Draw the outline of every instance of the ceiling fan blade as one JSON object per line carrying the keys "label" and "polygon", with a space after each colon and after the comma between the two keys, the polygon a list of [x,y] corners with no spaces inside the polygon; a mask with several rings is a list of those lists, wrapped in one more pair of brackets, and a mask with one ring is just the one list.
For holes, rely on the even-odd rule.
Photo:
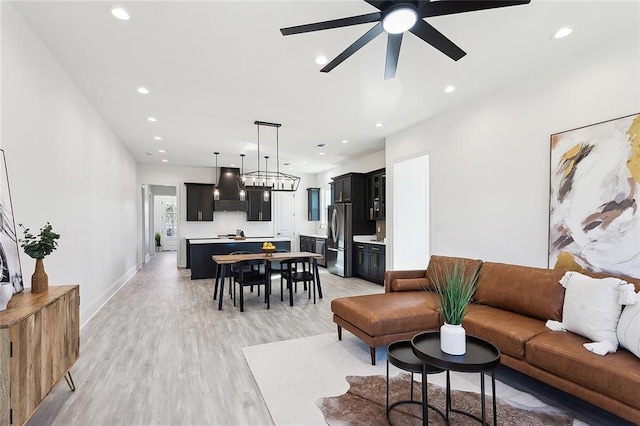
{"label": "ceiling fan blade", "polygon": [[423,20],[418,20],[414,26],[409,30],[414,34],[449,57],[456,61],[467,54],[454,43],[441,33],[429,24]]}
{"label": "ceiling fan blade", "polygon": [[395,78],[398,62],[403,33],[397,34],[388,34],[387,48],[385,70],[385,75],[384,79],[386,80]]}
{"label": "ceiling fan blade", "polygon": [[284,28],[279,29],[284,36],[310,32],[336,28],[362,24],[380,21],[382,13],[378,12],[368,14],[355,16],[333,20]]}
{"label": "ceiling fan blade", "polygon": [[351,45],[330,62],[326,66],[321,69],[321,73],[322,72],[328,73],[337,66],[364,46],[376,37],[383,32],[382,24],[379,22]]}
{"label": "ceiling fan blade", "polygon": [[475,11],[512,6],[521,5],[530,3],[530,0],[514,0],[510,1],[506,0],[480,0],[476,1],[472,0],[457,0],[455,1],[443,1],[427,2],[423,5],[421,1],[419,6],[421,14],[423,18]]}
{"label": "ceiling fan blade", "polygon": [[388,3],[391,3],[391,1],[387,0],[365,0],[365,2],[376,8],[380,10],[382,10],[386,7]]}

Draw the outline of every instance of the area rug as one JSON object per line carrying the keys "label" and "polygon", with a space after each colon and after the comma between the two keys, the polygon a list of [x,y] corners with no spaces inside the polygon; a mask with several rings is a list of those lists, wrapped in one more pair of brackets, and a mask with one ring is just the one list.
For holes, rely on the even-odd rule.
{"label": "area rug", "polygon": [[[346,380],[351,387],[344,395],[321,398],[315,402],[323,413],[326,423],[333,426],[353,426],[365,424],[369,426],[388,425],[386,415],[386,377],[381,375],[373,376],[347,376]],[[547,409],[526,409],[515,407],[499,399],[497,401],[497,424],[515,426],[568,426],[572,424],[572,416],[566,413],[551,411]],[[422,425],[421,404],[398,404],[390,412],[389,418],[394,425]],[[479,393],[452,390],[451,396],[453,408],[481,417],[481,402]],[[410,388],[410,373],[402,373],[389,379],[389,403],[411,399]],[[446,389],[428,382],[428,392],[429,404],[444,410]],[[477,420],[458,413],[450,413],[450,424],[465,426],[478,424]],[[433,410],[429,409],[429,425],[446,425],[445,419]],[[493,422],[493,410],[491,396],[486,401],[486,421]],[[422,399],[421,383],[414,382],[414,402]]]}
{"label": "area rug", "polygon": [[[348,391],[349,385],[344,378],[348,376],[384,376],[386,371],[386,352],[384,348],[377,348],[377,365],[372,366],[370,362],[369,347],[356,337],[344,332],[342,341],[338,341],[336,333],[329,333],[320,335],[241,348],[247,364],[256,382],[275,425],[327,425],[325,418],[315,402],[320,398],[343,395]],[[501,400],[519,408],[530,411],[554,409],[533,396],[515,389],[497,380],[496,385],[496,393]],[[478,393],[480,388],[479,374],[453,372],[451,376],[452,389]],[[446,386],[446,374],[431,374],[428,381],[442,387]],[[394,376],[404,372],[391,365],[389,375]],[[585,425],[581,421],[574,420],[573,425]],[[490,385],[486,393],[490,394]]]}

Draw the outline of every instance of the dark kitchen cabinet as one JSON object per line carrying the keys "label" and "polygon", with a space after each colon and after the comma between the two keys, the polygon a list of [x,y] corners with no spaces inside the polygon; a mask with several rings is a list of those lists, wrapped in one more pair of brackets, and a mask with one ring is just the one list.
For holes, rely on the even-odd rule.
{"label": "dark kitchen cabinet", "polygon": [[358,173],[351,173],[332,178],[334,180],[331,184],[332,202],[333,204],[343,202],[354,202],[361,197],[364,203],[366,186],[366,178],[364,174]]}
{"label": "dark kitchen cabinet", "polygon": [[300,251],[321,254],[323,258],[317,260],[319,266],[326,266],[326,238],[301,235],[300,238]]}
{"label": "dark kitchen cabinet", "polygon": [[303,236],[301,234],[300,239],[300,251],[307,252],[315,253],[315,237]]}
{"label": "dark kitchen cabinet", "polygon": [[368,218],[371,220],[384,220],[386,215],[385,202],[385,196],[386,176],[385,169],[382,169],[372,172],[367,175],[367,198]]}
{"label": "dark kitchen cabinet", "polygon": [[355,275],[359,277],[378,284],[384,284],[384,276],[386,268],[386,246],[379,244],[355,243],[355,248],[354,271]]}
{"label": "dark kitchen cabinet", "polygon": [[[250,186],[246,188],[246,192],[248,204],[247,217],[247,221],[271,221],[271,190],[258,187],[250,187]],[[269,194],[267,202],[264,198],[265,191]]]}
{"label": "dark kitchen cabinet", "polygon": [[187,210],[187,221],[213,221],[214,201],[213,196],[214,184],[185,183],[186,188]]}
{"label": "dark kitchen cabinet", "polygon": [[320,188],[307,188],[308,196],[308,216],[307,221],[320,221]]}
{"label": "dark kitchen cabinet", "polygon": [[354,273],[356,276],[368,279],[370,266],[370,261],[368,249],[368,244],[355,244],[354,269]]}

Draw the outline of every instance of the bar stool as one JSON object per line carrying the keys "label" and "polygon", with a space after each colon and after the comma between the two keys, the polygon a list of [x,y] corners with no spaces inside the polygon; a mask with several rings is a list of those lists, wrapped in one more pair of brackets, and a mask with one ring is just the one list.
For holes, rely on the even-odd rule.
{"label": "bar stool", "polygon": [[[415,404],[422,405],[422,400],[414,400],[414,373],[423,374],[423,367],[426,367],[426,373],[428,374],[444,372],[444,370],[428,365],[424,365],[422,360],[416,357],[413,352],[410,340],[400,340],[392,343],[388,345],[387,350],[386,379],[386,417],[389,424],[392,425],[390,418],[390,411],[395,407],[401,404]],[[389,406],[389,363],[400,369],[411,373],[411,383],[410,400],[405,400],[397,401]],[[439,409],[429,404],[427,406],[435,411],[445,418],[445,413]],[[423,388],[423,392],[428,391]]]}

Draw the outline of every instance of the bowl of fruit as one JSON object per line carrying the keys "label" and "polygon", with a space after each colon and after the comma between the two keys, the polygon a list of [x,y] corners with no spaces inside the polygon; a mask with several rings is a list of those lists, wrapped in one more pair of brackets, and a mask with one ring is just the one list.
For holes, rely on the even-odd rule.
{"label": "bowl of fruit", "polygon": [[270,242],[264,242],[262,246],[262,252],[266,253],[267,256],[269,256],[276,251],[276,247]]}

